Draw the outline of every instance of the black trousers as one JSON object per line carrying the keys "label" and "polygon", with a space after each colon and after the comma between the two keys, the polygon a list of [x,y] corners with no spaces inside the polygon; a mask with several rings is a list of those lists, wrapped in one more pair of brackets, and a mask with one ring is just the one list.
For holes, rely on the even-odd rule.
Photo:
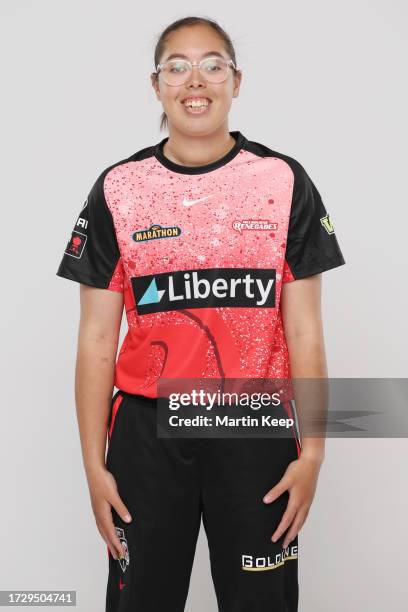
{"label": "black trousers", "polygon": [[108,550],[109,566],[106,599],[106,612],[184,612],[197,538],[202,518],[208,541],[212,577],[220,612],[296,612],[298,608],[298,537],[283,551],[284,534],[275,544],[270,540],[286,508],[289,496],[287,491],[270,504],[263,503],[263,497],[282,477],[289,463],[299,457],[295,438],[161,438],[157,437],[156,400],[119,391],[112,397],[109,444],[106,461],[107,468],[115,477],[120,495],[132,515],[132,523],[125,523],[112,508],[113,521],[119,536],[128,551],[125,561],[115,560]]}

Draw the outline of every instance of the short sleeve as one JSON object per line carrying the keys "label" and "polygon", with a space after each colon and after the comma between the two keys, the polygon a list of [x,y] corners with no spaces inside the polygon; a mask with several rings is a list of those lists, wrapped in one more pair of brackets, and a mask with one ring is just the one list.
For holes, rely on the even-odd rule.
{"label": "short sleeve", "polygon": [[119,292],[123,292],[124,271],[116,236],[112,215],[106,203],[103,186],[104,172],[96,181],[80,211],[56,274],[61,277],[91,286]]}
{"label": "short sleeve", "polygon": [[285,257],[282,282],[288,282],[314,275],[342,265],[346,263],[335,234],[333,221],[326,209],[318,190],[302,166],[297,162],[293,165],[294,177],[294,183]]}

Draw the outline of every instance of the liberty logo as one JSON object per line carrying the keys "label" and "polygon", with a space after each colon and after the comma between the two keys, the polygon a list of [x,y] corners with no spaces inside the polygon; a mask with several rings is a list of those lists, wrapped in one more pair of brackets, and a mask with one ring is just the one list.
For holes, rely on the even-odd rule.
{"label": "liberty logo", "polygon": [[333,234],[335,230],[332,222],[329,216],[329,214],[327,214],[322,218],[321,217],[320,221],[322,225],[326,230],[328,234]]}
{"label": "liberty logo", "polygon": [[138,305],[152,304],[160,302],[166,290],[158,290],[156,280],[156,278],[153,278],[149,285],[147,289],[140,300],[139,299]]}
{"label": "liberty logo", "polygon": [[150,228],[136,231],[132,234],[132,239],[136,242],[146,241],[163,238],[170,237],[178,237],[181,233],[181,228],[177,226],[164,227],[158,224],[150,225]]}
{"label": "liberty logo", "polygon": [[275,308],[275,291],[276,269],[219,268],[181,271],[131,278],[138,315],[167,311],[197,308],[242,307],[258,307]]}

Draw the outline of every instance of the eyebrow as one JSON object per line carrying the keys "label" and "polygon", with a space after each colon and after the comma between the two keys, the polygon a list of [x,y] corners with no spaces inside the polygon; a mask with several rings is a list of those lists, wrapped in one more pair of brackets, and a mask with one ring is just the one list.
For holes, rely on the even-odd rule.
{"label": "eyebrow", "polygon": [[[189,57],[181,53],[173,53],[168,56],[168,57],[164,59],[162,63],[174,58],[178,58],[189,59]],[[211,51],[206,53],[201,56],[203,58],[211,56],[216,56],[225,59],[223,55],[219,52],[215,51]]]}

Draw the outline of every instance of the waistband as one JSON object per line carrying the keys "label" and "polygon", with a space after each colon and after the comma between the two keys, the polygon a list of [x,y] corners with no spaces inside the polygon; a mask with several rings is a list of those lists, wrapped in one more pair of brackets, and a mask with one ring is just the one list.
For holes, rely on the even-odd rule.
{"label": "waistband", "polygon": [[142,395],[129,393],[121,389],[118,389],[111,399],[113,403],[117,396],[122,396],[143,405],[156,407],[158,399],[157,397],[153,398]]}

